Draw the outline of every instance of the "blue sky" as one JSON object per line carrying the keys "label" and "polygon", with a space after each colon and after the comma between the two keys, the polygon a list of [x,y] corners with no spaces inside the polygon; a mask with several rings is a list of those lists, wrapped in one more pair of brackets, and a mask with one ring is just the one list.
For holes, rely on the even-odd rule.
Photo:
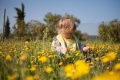
{"label": "blue sky", "polygon": [[6,14],[9,18],[10,22],[10,26],[12,30],[12,26],[15,24],[16,20],[14,17],[15,15],[16,17],[16,12],[14,8],[14,7],[21,8],[22,1],[25,6],[25,14],[26,12],[25,21],[26,23],[30,21],[31,20],[37,20],[43,22],[44,22],[43,20],[45,16],[48,12],[50,12],[54,14],[56,13],[57,14],[65,15],[65,13],[67,13],[71,15],[73,15],[79,19],[80,19],[81,23],[78,28],[83,33],[88,33],[90,35],[98,35],[98,28],[99,24],[103,21],[107,23],[108,22],[114,19],[118,19],[120,22],[120,0],[0,0],[0,33],[2,32],[3,22],[4,9],[6,8]]}

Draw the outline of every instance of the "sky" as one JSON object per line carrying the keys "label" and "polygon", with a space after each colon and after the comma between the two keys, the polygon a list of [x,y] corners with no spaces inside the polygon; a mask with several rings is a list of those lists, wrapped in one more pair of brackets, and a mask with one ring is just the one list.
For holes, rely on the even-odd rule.
{"label": "sky", "polygon": [[17,16],[16,12],[14,8],[15,7],[22,9],[21,8],[22,1],[25,6],[25,14],[26,12],[25,21],[26,23],[32,20],[37,20],[44,23],[43,19],[44,19],[46,14],[49,12],[51,12],[53,14],[59,14],[63,16],[67,13],[71,15],[73,15],[79,19],[80,19],[81,22],[77,29],[81,31],[83,33],[88,33],[90,35],[98,35],[98,27],[103,20],[106,24],[107,23],[115,19],[118,19],[120,22],[120,0],[0,0],[0,33],[2,33],[3,25],[4,13],[4,9],[6,9],[6,16],[10,17],[9,18],[10,24],[11,31],[12,30],[12,26],[16,23],[16,18],[15,20],[14,16]]}

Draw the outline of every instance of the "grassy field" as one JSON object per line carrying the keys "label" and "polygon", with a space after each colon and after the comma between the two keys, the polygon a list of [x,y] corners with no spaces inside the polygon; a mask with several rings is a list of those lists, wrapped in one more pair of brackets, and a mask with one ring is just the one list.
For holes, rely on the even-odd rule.
{"label": "grassy field", "polygon": [[[0,41],[0,80],[119,80],[120,78],[120,44],[118,43],[113,43],[97,41],[98,40],[92,41],[90,41],[82,42],[91,47],[91,52],[86,54],[78,51],[73,52],[69,52],[65,55],[58,55],[57,52],[55,52],[50,49],[51,43],[52,42],[44,41],[46,42],[38,41],[29,41],[31,42],[23,41],[14,41],[10,40],[12,41],[3,41],[5,42]],[[85,61],[86,58],[91,58],[91,61]]]}

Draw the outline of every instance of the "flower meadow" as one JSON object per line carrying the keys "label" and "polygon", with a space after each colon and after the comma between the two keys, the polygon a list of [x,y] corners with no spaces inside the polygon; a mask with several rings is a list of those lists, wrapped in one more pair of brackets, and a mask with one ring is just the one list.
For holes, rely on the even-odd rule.
{"label": "flower meadow", "polygon": [[90,47],[91,49],[92,50],[88,53],[80,52],[78,51],[65,53],[67,55],[57,54],[57,52],[51,50],[50,45],[51,47],[51,42],[47,41],[43,42],[44,41],[29,41],[31,42],[25,41],[11,41],[13,40],[9,41],[0,42],[0,80],[119,80],[120,78],[120,44],[118,43],[114,43],[98,41],[97,40],[91,41],[85,41],[84,43]]}

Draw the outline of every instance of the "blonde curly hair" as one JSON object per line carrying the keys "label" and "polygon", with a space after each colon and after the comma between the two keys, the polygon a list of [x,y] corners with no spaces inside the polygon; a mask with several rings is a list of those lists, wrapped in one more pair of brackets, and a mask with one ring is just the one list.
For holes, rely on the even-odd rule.
{"label": "blonde curly hair", "polygon": [[65,17],[61,19],[60,20],[58,26],[58,33],[64,35],[62,36],[67,36],[65,37],[72,35],[73,35],[73,34],[76,29],[75,23],[72,21],[72,19]]}

